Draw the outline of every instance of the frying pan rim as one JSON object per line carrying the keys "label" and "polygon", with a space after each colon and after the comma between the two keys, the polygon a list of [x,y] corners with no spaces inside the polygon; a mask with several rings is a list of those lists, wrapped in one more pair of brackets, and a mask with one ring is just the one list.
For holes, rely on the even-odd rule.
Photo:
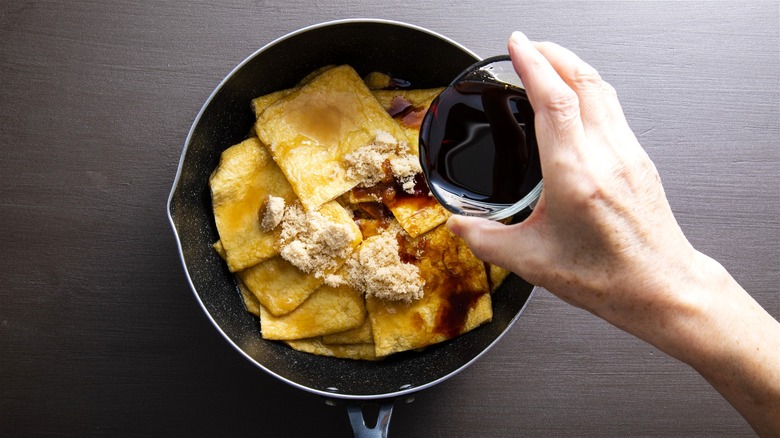
{"label": "frying pan rim", "polygon": [[188,284],[204,314],[219,333],[236,351],[256,366],[277,379],[293,387],[325,398],[362,401],[397,398],[434,386],[452,377],[467,368],[491,349],[508,332],[525,310],[538,288],[534,285],[525,302],[509,322],[504,330],[474,357],[451,372],[422,385],[380,394],[355,394],[335,393],[312,388],[279,375],[252,357],[233,341],[220,326],[208,310],[193,282],[185,259],[180,235],[173,216],[173,204],[184,166],[185,158],[194,133],[203,115],[214,99],[232,77],[248,63],[267,50],[291,38],[312,30],[333,26],[339,26],[347,24],[379,24],[403,27],[433,36],[455,47],[479,61],[481,57],[461,44],[437,32],[412,24],[394,20],[370,18],[350,18],[327,21],[307,26],[288,33],[264,45],[249,55],[233,68],[217,85],[203,104],[193,121],[184,143],[173,184],[167,200],[167,216],[173,230],[181,262],[185,272]]}

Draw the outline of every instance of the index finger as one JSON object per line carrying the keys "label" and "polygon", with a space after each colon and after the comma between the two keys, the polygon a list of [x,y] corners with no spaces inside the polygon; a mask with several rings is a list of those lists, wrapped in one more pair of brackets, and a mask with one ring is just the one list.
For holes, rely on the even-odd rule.
{"label": "index finger", "polygon": [[508,49],[514,67],[520,76],[535,113],[535,120],[537,140],[540,146],[539,151],[544,168],[545,156],[557,148],[573,147],[578,150],[585,142],[585,134],[580,114],[580,103],[577,94],[560,76],[544,55],[520,32],[514,32],[509,40]]}
{"label": "index finger", "polygon": [[615,91],[611,85],[604,81],[598,71],[569,50],[557,44],[549,42],[543,42],[533,44],[549,62],[565,83],[571,87],[578,96],[580,103],[581,117],[586,125],[597,126],[606,121],[617,121],[624,119],[622,110]]}

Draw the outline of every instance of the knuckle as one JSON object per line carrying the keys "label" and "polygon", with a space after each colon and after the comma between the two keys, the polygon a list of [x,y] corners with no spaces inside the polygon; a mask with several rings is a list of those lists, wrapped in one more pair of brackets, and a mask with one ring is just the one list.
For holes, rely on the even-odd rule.
{"label": "knuckle", "polygon": [[617,92],[615,88],[609,83],[605,81],[601,81],[601,89],[603,93],[607,96],[611,98],[617,99]]}
{"label": "knuckle", "polygon": [[579,106],[579,98],[573,90],[569,89],[561,89],[551,94],[547,103],[547,108],[555,118],[564,121],[573,119],[579,116],[580,111]]}
{"label": "knuckle", "polygon": [[582,187],[580,195],[581,197],[580,201],[583,210],[591,212],[599,208],[609,197],[607,188],[603,185],[601,181],[594,180],[589,184]]}
{"label": "knuckle", "polygon": [[609,98],[617,99],[617,92],[613,86],[602,78],[598,71],[589,65],[585,64],[577,67],[572,75],[570,79],[572,87],[579,92],[592,93],[596,93]]}
{"label": "knuckle", "polygon": [[599,89],[603,86],[604,82],[597,70],[596,70],[591,66],[587,64],[581,64],[576,67],[572,73],[571,82],[574,87],[578,89]]}

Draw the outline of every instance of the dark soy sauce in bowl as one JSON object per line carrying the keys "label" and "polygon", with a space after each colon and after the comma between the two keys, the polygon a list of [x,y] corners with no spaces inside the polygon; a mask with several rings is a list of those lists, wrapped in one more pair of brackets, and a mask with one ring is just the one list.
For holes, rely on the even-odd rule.
{"label": "dark soy sauce in bowl", "polygon": [[[534,128],[534,114],[524,88],[495,80],[482,74],[475,76],[466,74],[457,79],[434,100],[423,121],[420,133],[420,160],[430,189],[439,202],[454,213],[487,217],[495,219],[508,217],[533,203],[541,190],[542,177]],[[495,62],[495,57],[481,63]],[[508,62],[506,56],[499,59]]]}

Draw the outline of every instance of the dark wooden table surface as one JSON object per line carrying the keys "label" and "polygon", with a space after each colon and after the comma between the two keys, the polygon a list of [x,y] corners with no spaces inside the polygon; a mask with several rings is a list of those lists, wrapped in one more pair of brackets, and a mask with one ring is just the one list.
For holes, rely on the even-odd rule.
{"label": "dark wooden table surface", "polygon": [[[226,343],[202,313],[186,281],[165,207],[187,131],[203,102],[231,68],[262,45],[292,30],[322,21],[353,17],[387,18],[417,24],[449,36],[483,56],[504,52],[507,35],[515,29],[566,45],[597,67],[618,91],[631,126],[658,167],[677,218],[695,246],[719,260],[771,314],[780,318],[780,27],[778,2],[594,3],[487,1],[482,2],[337,0],[118,1],[6,1],[0,3],[0,423],[0,436],[53,435],[80,436],[350,436],[344,407],[327,407],[319,397],[295,389],[256,369]],[[417,394],[415,402],[396,406],[390,432],[401,437],[504,436],[751,436],[746,422],[693,370],[583,311],[568,306],[541,290],[508,335],[473,366],[446,382]]]}

